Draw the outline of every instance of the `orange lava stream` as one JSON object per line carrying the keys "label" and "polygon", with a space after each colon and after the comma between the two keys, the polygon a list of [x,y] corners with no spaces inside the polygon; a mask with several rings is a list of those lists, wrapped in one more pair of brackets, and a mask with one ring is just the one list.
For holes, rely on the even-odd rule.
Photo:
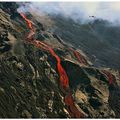
{"label": "orange lava stream", "polygon": [[65,103],[68,107],[68,109],[67,109],[69,113],[72,118],[80,118],[84,116],[77,108],[74,103],[73,96],[72,98],[72,94],[70,91],[69,94],[65,96],[64,101]]}
{"label": "orange lava stream", "polygon": [[20,15],[24,18],[27,23],[28,27],[32,30],[33,30],[32,22],[28,19],[26,17],[24,13],[20,13]]}
{"label": "orange lava stream", "polygon": [[113,82],[113,75],[109,72],[105,70],[102,70],[102,72],[106,77],[109,81],[109,84],[112,84]]}
{"label": "orange lava stream", "polygon": [[26,22],[30,30],[30,31],[29,35],[28,35],[26,40],[35,46],[39,48],[41,48],[45,50],[50,52],[52,56],[54,56],[56,58],[57,62],[57,68],[59,73],[60,79],[60,85],[62,89],[66,94],[64,98],[64,101],[67,107],[69,113],[71,117],[78,118],[84,117],[83,116],[83,115],[77,108],[74,103],[74,101],[72,95],[70,91],[68,93],[69,88],[70,90],[69,85],[69,79],[66,72],[62,66],[61,64],[61,60],[59,56],[54,52],[53,48],[52,48],[48,45],[45,43],[38,40],[34,40],[33,36],[35,33],[34,29],[33,31],[33,26],[31,21],[27,18],[26,18],[25,14],[21,13],[20,14]]}
{"label": "orange lava stream", "polygon": [[88,65],[88,64],[84,57],[80,55],[80,53],[79,52],[74,50],[71,48],[70,49],[74,54],[77,59],[78,59],[79,63],[86,65]]}
{"label": "orange lava stream", "polygon": [[56,54],[52,48],[48,46],[44,43],[40,41],[36,40],[35,40],[31,42],[33,44],[37,47],[41,48],[50,52],[52,56],[54,56],[56,58],[57,62],[57,66],[60,78],[60,84],[63,90],[67,90],[69,87],[69,80],[65,70],[64,69],[61,65],[61,60],[57,54],[56,56]]}

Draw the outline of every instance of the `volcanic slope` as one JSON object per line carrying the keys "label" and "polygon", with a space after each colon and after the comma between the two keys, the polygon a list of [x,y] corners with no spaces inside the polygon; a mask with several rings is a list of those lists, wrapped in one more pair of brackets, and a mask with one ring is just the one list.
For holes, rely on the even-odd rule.
{"label": "volcanic slope", "polygon": [[[25,15],[28,20],[33,24],[34,29],[32,32],[28,27],[26,21],[16,10],[18,6],[16,3],[1,3],[0,10],[0,75],[0,117],[3,118],[75,118],[79,117],[92,118],[111,118],[120,117],[119,112],[120,112],[119,99],[120,101],[119,88],[119,76],[118,72],[107,68],[101,69],[94,67],[85,54],[80,50],[73,47],[72,48],[64,43],[62,39],[57,35],[47,31],[42,24],[33,17],[30,13]],[[61,80],[63,80],[62,84],[67,79],[68,86],[61,86]],[[60,74],[61,69],[64,72]],[[9,9],[5,9],[7,5]],[[41,43],[46,45],[41,46]],[[38,42],[40,46],[38,48]],[[60,60],[59,62],[58,57]]]}
{"label": "volcanic slope", "polygon": [[54,22],[54,27],[51,28],[51,30],[55,32],[58,35],[66,42],[71,43],[74,47],[78,47],[79,48],[87,54],[87,55],[97,68],[98,67],[110,67],[120,71],[120,49],[120,39],[119,41],[120,35],[120,27],[119,25],[115,25],[104,20],[100,19],[94,19],[89,22],[85,22],[83,23],[79,21],[80,22],[75,22],[74,20],[69,18],[65,18],[64,16],[57,15],[55,16],[51,16],[51,18]]}

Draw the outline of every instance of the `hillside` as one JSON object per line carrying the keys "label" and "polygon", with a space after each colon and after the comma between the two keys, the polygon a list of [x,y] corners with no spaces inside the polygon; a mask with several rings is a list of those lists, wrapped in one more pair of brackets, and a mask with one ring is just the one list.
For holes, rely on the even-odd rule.
{"label": "hillside", "polygon": [[[18,4],[13,2],[11,3],[1,3],[0,6],[0,97],[0,118],[119,118],[120,116],[120,96],[119,88],[120,82],[120,76],[118,71],[110,68],[102,68],[94,65],[89,57],[82,49],[78,49],[75,44],[69,41],[65,42],[66,38],[60,37],[60,31],[55,33],[48,31],[40,21],[36,20],[36,17],[31,14],[19,13],[17,12]],[[76,34],[69,33],[69,36],[66,32],[66,35],[70,37],[76,35]],[[63,26],[64,30],[69,28]],[[83,31],[82,27],[80,31]],[[78,34],[79,38],[80,36],[79,32]],[[69,26],[73,28],[73,26]]]}
{"label": "hillside", "polygon": [[87,22],[84,23],[76,22],[70,18],[65,18],[61,15],[57,15],[51,17],[55,23],[54,30],[55,33],[61,37],[65,41],[70,43],[76,47],[84,51],[90,59],[94,64],[95,66],[100,67],[110,67],[115,69],[120,70],[120,60],[119,62],[120,56],[120,39],[119,41],[120,35],[120,26],[114,25],[113,24],[101,19],[94,19],[91,21],[87,23]]}

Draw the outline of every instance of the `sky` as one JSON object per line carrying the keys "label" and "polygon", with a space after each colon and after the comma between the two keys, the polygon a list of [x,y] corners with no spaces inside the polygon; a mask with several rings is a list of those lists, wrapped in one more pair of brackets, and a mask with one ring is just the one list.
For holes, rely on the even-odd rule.
{"label": "sky", "polygon": [[69,17],[75,20],[82,20],[84,21],[89,20],[94,18],[90,17],[91,16],[96,16],[94,17],[99,18],[110,21],[111,22],[120,22],[120,2],[34,2],[26,4],[26,7],[21,6],[18,10],[19,12],[23,11],[26,12],[31,10],[29,9],[31,9],[37,13],[40,14],[44,13],[47,14],[61,14],[65,16],[65,17]]}

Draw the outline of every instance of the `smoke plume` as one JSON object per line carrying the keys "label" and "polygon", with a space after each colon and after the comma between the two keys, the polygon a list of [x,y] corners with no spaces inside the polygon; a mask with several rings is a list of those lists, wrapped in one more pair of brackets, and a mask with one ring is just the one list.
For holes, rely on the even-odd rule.
{"label": "smoke plume", "polygon": [[120,19],[120,14],[119,16],[120,10],[120,2],[33,2],[29,3],[22,3],[22,4],[20,8],[18,8],[18,12],[26,12],[35,11],[33,12],[42,16],[43,15],[56,15],[60,14],[64,16],[64,17],[68,17],[74,19],[72,20],[83,21],[87,21],[92,20],[96,18],[100,19],[107,20],[110,22],[116,22],[118,23]]}

